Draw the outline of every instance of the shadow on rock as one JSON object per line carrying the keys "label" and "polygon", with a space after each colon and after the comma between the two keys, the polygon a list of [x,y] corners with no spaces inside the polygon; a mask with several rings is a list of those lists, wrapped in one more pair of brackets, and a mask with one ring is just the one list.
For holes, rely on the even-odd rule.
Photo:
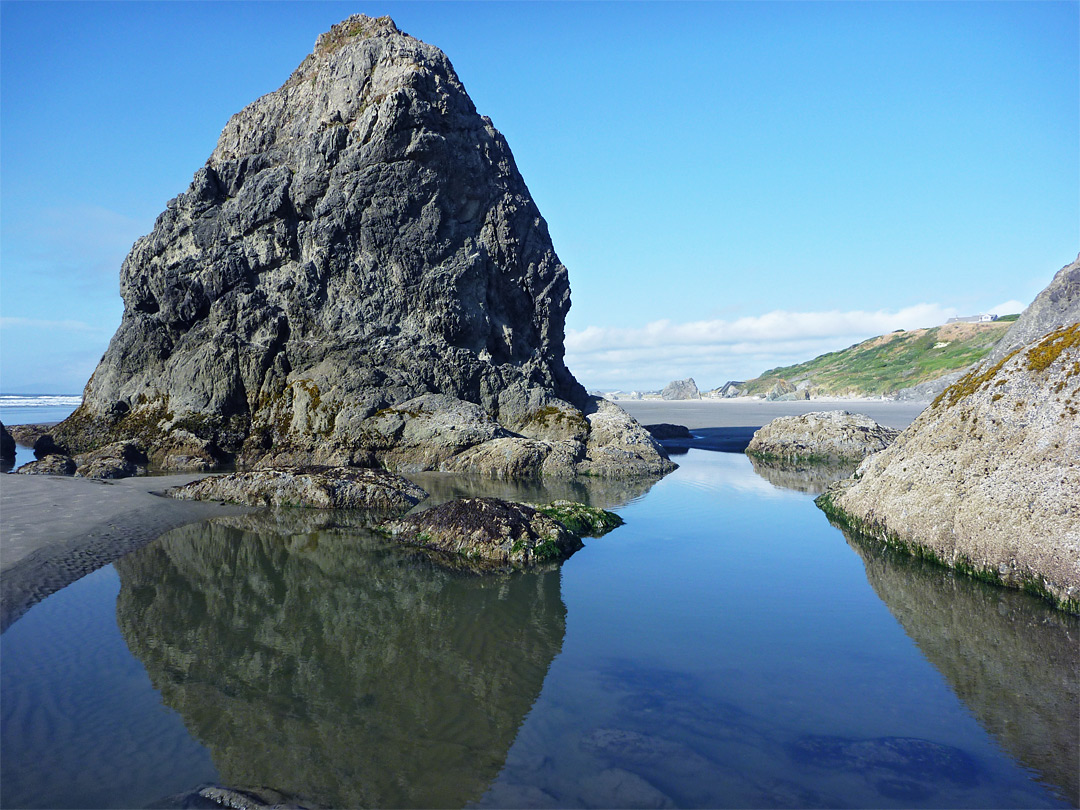
{"label": "shadow on rock", "polygon": [[497,773],[562,644],[566,621],[558,571],[483,578],[455,575],[350,523],[349,514],[301,515],[294,526],[285,511],[181,528],[116,563],[121,581],[116,617],[129,647],[141,659],[165,703],[180,714],[192,735],[208,747],[225,785],[268,785],[306,805],[403,807],[460,806],[479,797]]}

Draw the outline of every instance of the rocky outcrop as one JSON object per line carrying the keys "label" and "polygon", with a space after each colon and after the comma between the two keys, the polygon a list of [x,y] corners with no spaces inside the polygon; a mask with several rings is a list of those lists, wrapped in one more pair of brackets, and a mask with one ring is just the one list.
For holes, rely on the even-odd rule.
{"label": "rocky outcrop", "polygon": [[530,506],[489,498],[472,498],[446,502],[430,509],[379,525],[379,530],[395,540],[449,556],[436,558],[464,568],[503,570],[555,563],[565,559],[582,547],[581,539],[558,521]]}
{"label": "rocky outcrop", "polygon": [[870,417],[845,411],[823,411],[778,418],[756,431],[745,452],[752,456],[778,459],[836,461],[841,460],[861,460],[871,453],[884,449],[900,434],[898,430],[882,426]]}
{"label": "rocky outcrop", "polygon": [[1080,612],[1080,421],[1080,323],[1073,323],[1008,354],[992,364],[982,364],[944,392],[887,449],[867,457],[852,479],[841,482],[818,500],[829,515],[854,530],[988,580],[1040,593],[1067,611]]}
{"label": "rocky outcrop", "polygon": [[22,425],[10,425],[6,427],[17,444],[25,447],[32,448],[39,437],[44,434],[50,432],[52,426],[45,424],[24,424]]}
{"label": "rocky outcrop", "polygon": [[980,365],[985,366],[995,364],[1010,352],[1026,345],[1055,329],[1080,321],[1080,255],[1075,261],[1059,270],[1049,284],[1024,311],[985,358],[967,369],[945,375],[937,379],[900,390],[897,394],[897,399],[931,401],[969,372]]}
{"label": "rocky outcrop", "polygon": [[214,500],[253,506],[296,507],[379,510],[399,513],[404,512],[427,497],[427,493],[405,478],[379,470],[356,468],[299,467],[291,469],[273,469],[243,472],[205,478],[171,490],[167,494],[180,500]]}
{"label": "rocky outcrop", "polygon": [[16,473],[34,475],[74,476],[77,468],[76,462],[69,456],[54,453],[45,456],[35,461],[22,465],[15,470]]}
{"label": "rocky outcrop", "polygon": [[769,401],[788,401],[807,400],[810,398],[809,393],[809,388],[798,388],[786,380],[780,379],[767,393],[765,398]]}
{"label": "rocky outcrop", "polygon": [[13,462],[16,455],[16,443],[10,432],[4,427],[3,423],[0,423],[0,461],[5,462]]}
{"label": "rocky outcrop", "polygon": [[357,15],[331,28],[281,88],[259,99],[230,119],[215,149],[186,192],[171,201],[150,234],[138,241],[120,269],[124,319],[86,389],[82,406],[56,431],[76,452],[128,437],[145,440],[153,463],[168,468],[207,469],[232,459],[245,468],[286,464],[383,465],[392,470],[439,469],[460,453],[500,438],[552,445],[560,463],[519,465],[533,474],[632,475],[662,473],[674,468],[655,443],[620,436],[599,438],[594,418],[608,410],[589,397],[564,365],[564,322],[570,303],[567,275],[503,136],[475,108],[444,53],[399,31],[390,19]]}
{"label": "rocky outcrop", "polygon": [[692,400],[701,398],[699,390],[693,378],[686,378],[688,379],[669,382],[661,391],[661,398],[665,400]]}
{"label": "rocky outcrop", "polygon": [[145,448],[138,440],[128,440],[111,444],[97,450],[76,456],[74,460],[77,466],[76,476],[100,479],[116,479],[146,474],[148,461]]}

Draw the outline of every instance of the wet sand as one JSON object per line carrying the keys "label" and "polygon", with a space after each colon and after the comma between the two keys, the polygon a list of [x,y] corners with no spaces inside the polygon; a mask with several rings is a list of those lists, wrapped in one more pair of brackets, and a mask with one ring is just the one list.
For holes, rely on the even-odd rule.
{"label": "wet sand", "polygon": [[868,415],[884,426],[900,429],[906,428],[929,403],[897,401],[840,399],[832,398],[785,402],[771,402],[746,398],[676,401],[652,400],[620,400],[616,403],[643,424],[670,423],[683,425],[690,429],[711,428],[758,428],[780,416],[795,415],[816,411],[843,410]]}
{"label": "wet sand", "polygon": [[142,477],[112,481],[46,476],[0,474],[0,633],[37,602],[83,576],[144,545],[174,527],[220,515],[244,513],[250,509],[209,503],[179,501],[153,494],[204,477],[205,473]]}

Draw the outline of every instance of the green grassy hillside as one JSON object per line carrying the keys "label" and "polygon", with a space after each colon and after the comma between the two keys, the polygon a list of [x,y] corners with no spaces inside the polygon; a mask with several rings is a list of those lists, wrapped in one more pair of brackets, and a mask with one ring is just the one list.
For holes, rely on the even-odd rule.
{"label": "green grassy hillside", "polygon": [[937,378],[949,372],[961,369],[984,357],[1011,326],[1008,321],[1000,320],[992,323],[956,323],[927,329],[903,330],[870,339],[841,351],[825,354],[805,363],[771,369],[754,379],[746,382],[744,388],[747,394],[766,394],[781,378],[795,385],[809,380],[811,396],[865,396],[890,395],[903,388]]}

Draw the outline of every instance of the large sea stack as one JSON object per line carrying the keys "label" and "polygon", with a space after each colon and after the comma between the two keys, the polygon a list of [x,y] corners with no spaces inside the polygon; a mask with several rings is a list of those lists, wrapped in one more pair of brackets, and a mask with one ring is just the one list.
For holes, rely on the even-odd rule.
{"label": "large sea stack", "polygon": [[207,163],[159,217],[152,233],[137,242],[121,268],[122,323],[85,390],[84,403],[56,432],[76,452],[119,439],[142,438],[161,467],[205,467],[233,459],[243,467],[306,463],[387,467],[397,471],[450,468],[499,475],[588,474],[614,476],[665,473],[674,467],[644,429],[614,405],[588,396],[564,364],[564,321],[571,302],[567,275],[503,136],[477,111],[444,53],[399,31],[390,19],[358,15],[331,28],[280,89],[257,100],[230,119]]}
{"label": "large sea stack", "polygon": [[985,579],[1039,593],[1065,610],[1080,614],[1080,263],[1064,267],[1003,339],[1018,336],[950,386],[887,448],[866,458],[853,478],[839,483],[818,500],[831,517],[865,537],[899,547]]}

